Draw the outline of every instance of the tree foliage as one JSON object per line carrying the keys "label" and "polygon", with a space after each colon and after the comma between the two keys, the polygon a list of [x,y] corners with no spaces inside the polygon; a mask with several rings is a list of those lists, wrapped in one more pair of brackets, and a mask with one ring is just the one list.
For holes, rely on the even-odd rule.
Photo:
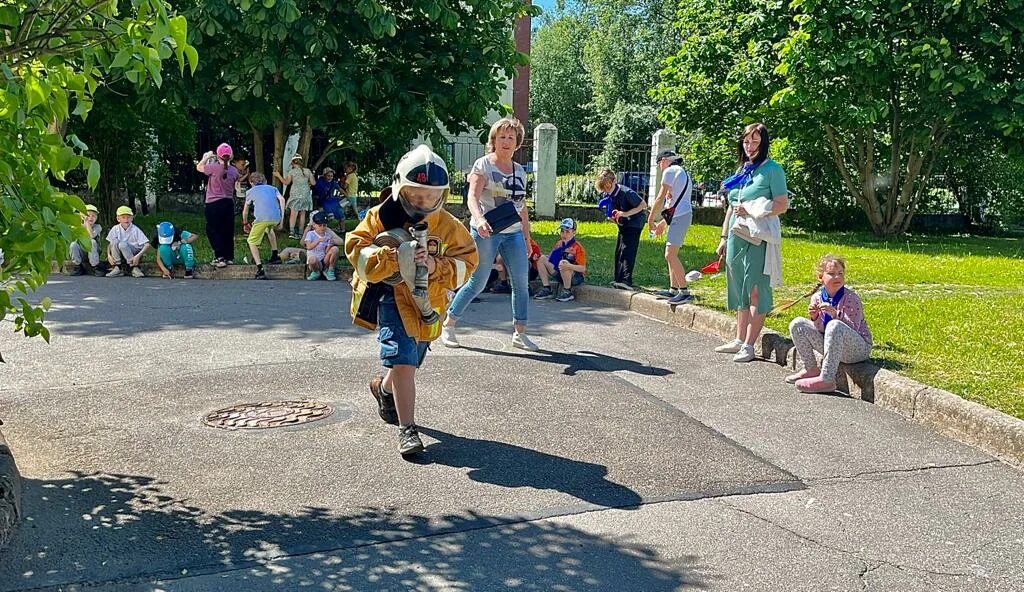
{"label": "tree foliage", "polygon": [[446,0],[419,0],[334,2],[330,0],[194,0],[187,13],[194,26],[190,40],[204,51],[204,61],[186,94],[195,106],[235,121],[238,127],[259,132],[273,128],[275,136],[274,162],[280,162],[285,138],[298,127],[305,137],[300,145],[308,148],[313,129],[323,129],[333,141],[367,135],[392,145],[404,145],[421,133],[437,138],[440,125],[455,134],[480,125],[491,108],[499,108],[501,93],[515,66],[527,63],[526,57],[515,50],[512,35],[513,24],[521,16],[538,10],[517,0],[477,0],[469,3]]}
{"label": "tree foliage", "polygon": [[12,317],[14,329],[30,336],[50,337],[43,323],[46,300],[39,305],[29,302],[30,294],[45,282],[54,260],[64,260],[69,242],[87,238],[78,214],[85,208],[81,199],[53,186],[72,171],[83,170],[90,187],[96,187],[101,171],[99,162],[91,158],[87,145],[76,136],[63,134],[70,118],[86,119],[98,89],[112,77],[136,84],[162,81],[161,66],[164,59],[176,58],[180,70],[195,68],[199,55],[187,42],[186,19],[171,14],[163,0],[131,0],[120,5],[116,2],[84,2],[77,0],[10,0],[0,8],[0,147],[0,260],[0,319]]}
{"label": "tree foliage", "polygon": [[664,2],[649,0],[596,0],[575,5],[556,14],[544,22],[536,33],[532,52],[531,85],[531,121],[554,123],[559,129],[559,137],[565,139],[607,142],[607,151],[597,160],[611,162],[622,144],[649,142],[653,132],[660,127],[658,105],[648,92],[656,83],[664,60],[678,47],[678,36],[672,26],[672,18],[677,4],[675,0]]}
{"label": "tree foliage", "polygon": [[1018,50],[1024,30],[1020,0],[1003,3],[945,2],[912,3],[901,0],[798,0],[784,4],[765,1],[703,0],[682,7],[677,23],[684,40],[681,50],[669,61],[657,94],[668,103],[663,115],[679,129],[722,137],[735,134],[742,123],[763,119],[775,133],[789,139],[802,160],[817,167],[826,162],[832,166],[822,173],[839,177],[846,194],[860,206],[876,233],[886,235],[904,233],[933,180],[936,167],[950,155],[949,139],[981,128],[1005,149],[1024,124],[1024,82],[1020,77],[1024,59]]}
{"label": "tree foliage", "polygon": [[531,65],[530,120],[535,123],[553,123],[558,128],[559,138],[563,140],[593,141],[598,138],[588,130],[591,124],[598,119],[594,106],[594,83],[587,70],[584,58],[584,46],[589,26],[579,14],[565,14],[548,20],[535,32],[531,46]]}

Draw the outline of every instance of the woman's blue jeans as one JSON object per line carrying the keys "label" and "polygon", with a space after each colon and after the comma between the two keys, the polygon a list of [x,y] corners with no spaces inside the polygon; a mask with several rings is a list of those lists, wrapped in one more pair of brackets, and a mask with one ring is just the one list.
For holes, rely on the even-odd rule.
{"label": "woman's blue jeans", "polygon": [[485,238],[480,236],[475,229],[470,229],[478,251],[479,264],[468,282],[459,290],[447,311],[448,316],[457,321],[472,301],[483,291],[489,278],[496,255],[501,254],[512,289],[511,300],[514,324],[526,324],[528,317],[529,289],[528,284],[528,253],[522,232],[498,233]]}

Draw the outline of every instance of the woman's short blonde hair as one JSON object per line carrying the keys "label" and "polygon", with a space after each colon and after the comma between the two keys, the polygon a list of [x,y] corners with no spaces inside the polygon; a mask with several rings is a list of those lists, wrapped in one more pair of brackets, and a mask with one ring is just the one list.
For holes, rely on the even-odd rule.
{"label": "woman's short blonde hair", "polygon": [[609,169],[603,169],[597,173],[595,181],[595,188],[598,192],[605,193],[611,192],[616,182],[616,173]]}
{"label": "woman's short blonde hair", "polygon": [[815,267],[816,274],[819,275],[823,274],[830,263],[834,263],[840,266],[845,273],[846,267],[846,263],[844,258],[833,254],[825,254],[820,258]]}
{"label": "woman's short blonde hair", "polygon": [[494,150],[494,142],[499,132],[508,129],[514,130],[516,135],[516,150],[522,145],[525,137],[525,131],[524,127],[520,121],[514,117],[505,117],[495,122],[491,127],[489,131],[486,147],[486,153],[492,153]]}

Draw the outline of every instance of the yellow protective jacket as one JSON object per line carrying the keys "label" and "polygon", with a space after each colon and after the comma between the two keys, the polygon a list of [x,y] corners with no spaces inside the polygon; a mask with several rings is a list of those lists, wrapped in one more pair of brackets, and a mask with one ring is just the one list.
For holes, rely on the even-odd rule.
{"label": "yellow protective jacket", "polygon": [[[434,272],[429,276],[428,293],[431,304],[442,320],[429,325],[424,322],[408,287],[403,283],[393,286],[395,300],[407,334],[419,340],[432,341],[440,335],[441,327],[449,301],[448,290],[456,290],[470,278],[478,263],[478,255],[474,241],[462,223],[443,208],[424,219],[428,225],[428,253],[435,257],[436,265]],[[355,269],[352,281],[352,300],[350,310],[354,324],[373,330],[377,329],[376,303],[362,303],[372,284],[377,284],[398,271],[397,249],[390,247],[378,247],[373,244],[375,237],[386,229],[381,220],[379,205],[370,209],[355,229],[347,234],[345,245],[346,257]],[[369,290],[371,297],[380,297],[376,291]]]}

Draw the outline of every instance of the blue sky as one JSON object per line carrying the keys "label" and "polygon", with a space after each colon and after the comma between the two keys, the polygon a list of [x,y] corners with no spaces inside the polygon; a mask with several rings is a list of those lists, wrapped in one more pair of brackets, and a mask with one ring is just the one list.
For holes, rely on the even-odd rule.
{"label": "blue sky", "polygon": [[555,0],[533,0],[533,4],[542,7],[546,13],[550,13],[554,8]]}

